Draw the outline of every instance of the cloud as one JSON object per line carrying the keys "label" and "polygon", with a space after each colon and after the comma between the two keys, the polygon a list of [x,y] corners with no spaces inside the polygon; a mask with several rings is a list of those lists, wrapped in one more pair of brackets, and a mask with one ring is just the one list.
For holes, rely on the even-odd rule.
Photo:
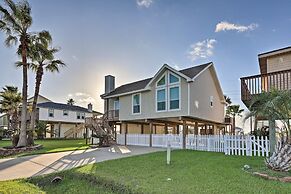
{"label": "cloud", "polygon": [[253,23],[247,26],[236,24],[230,23],[226,21],[221,21],[223,22],[219,22],[216,26],[215,32],[225,31],[232,30],[239,32],[251,31],[257,28],[258,26],[258,24]]}
{"label": "cloud", "polygon": [[153,0],[136,0],[137,5],[140,7],[144,7],[149,8],[153,2]]}
{"label": "cloud", "polygon": [[73,94],[68,94],[68,98],[73,98],[75,100],[76,104],[76,105],[87,106],[87,104],[91,103],[95,104],[93,103],[96,103],[96,99],[94,98],[89,94],[81,92],[77,92]]}
{"label": "cloud", "polygon": [[199,58],[207,58],[213,55],[214,45],[217,41],[214,39],[207,39],[202,41],[201,41],[191,45],[190,47],[190,51],[188,52],[189,58],[193,61],[197,60]]}

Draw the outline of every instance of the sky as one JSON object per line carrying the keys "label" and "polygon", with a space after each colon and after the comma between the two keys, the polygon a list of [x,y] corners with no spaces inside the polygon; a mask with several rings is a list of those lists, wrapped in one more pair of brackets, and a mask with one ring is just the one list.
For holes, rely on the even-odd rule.
{"label": "sky", "polygon": [[[53,46],[60,47],[61,51],[56,55],[68,65],[57,73],[45,73],[40,93],[53,101],[65,103],[68,98],[73,98],[78,105],[85,106],[89,103],[93,103],[95,111],[103,111],[103,102],[100,97],[104,90],[104,76],[110,74],[116,76],[116,86],[153,76],[159,69],[165,63],[176,68],[181,69],[212,61],[214,64],[224,93],[232,98],[233,104],[240,104],[244,106],[240,99],[240,77],[258,74],[259,70],[257,54],[291,45],[291,1],[287,0],[277,1],[260,1],[246,0],[242,1],[224,0],[217,1],[209,0],[90,0],[83,1],[71,0],[28,0],[32,8],[33,23],[31,31],[49,30],[53,38]],[[17,69],[14,64],[19,59],[15,53],[15,47],[9,48],[4,47],[4,35],[0,32],[0,87],[7,85],[16,85],[21,89],[22,78],[21,69]],[[29,71],[29,95],[33,95],[34,83],[34,73]]]}

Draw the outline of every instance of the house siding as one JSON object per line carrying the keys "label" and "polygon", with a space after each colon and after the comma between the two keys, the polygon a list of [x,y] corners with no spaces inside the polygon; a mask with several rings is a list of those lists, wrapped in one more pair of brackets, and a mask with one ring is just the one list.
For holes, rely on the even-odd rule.
{"label": "house siding", "polygon": [[[213,78],[212,74],[214,70],[211,70],[211,68],[208,68],[202,73],[191,83],[190,96],[190,116],[207,120],[216,121],[214,122],[223,123],[224,121],[224,111],[225,105],[220,101],[222,100],[217,89],[217,86],[215,85],[215,81]],[[210,106],[210,96],[213,96],[213,107]]]}
{"label": "house siding", "polygon": [[162,112],[156,112],[156,82],[163,74],[168,72],[168,70],[160,73],[160,74],[157,78],[153,83],[150,91],[148,91],[140,93],[141,95],[141,113],[139,114],[132,114],[132,95],[128,95],[119,97],[120,103],[120,113],[119,117],[121,121],[126,120],[148,119],[155,118],[177,117],[178,116],[186,116],[188,111],[188,84],[185,79],[181,77],[180,80],[180,92],[181,96],[180,101],[181,101],[180,106],[180,110],[170,110]]}
{"label": "house siding", "polygon": [[287,70],[291,69],[291,53],[286,53],[276,56],[272,56],[267,59],[267,72],[269,73],[279,71]]}

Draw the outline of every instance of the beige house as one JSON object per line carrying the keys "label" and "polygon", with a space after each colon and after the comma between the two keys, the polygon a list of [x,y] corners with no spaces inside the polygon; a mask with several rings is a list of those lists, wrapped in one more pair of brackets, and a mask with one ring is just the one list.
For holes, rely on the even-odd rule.
{"label": "beige house", "polygon": [[181,70],[177,70],[167,64],[163,65],[157,73],[153,77],[123,85],[115,88],[115,79],[112,75],[105,76],[105,93],[101,96],[104,101],[104,111],[107,115],[108,119],[113,126],[122,133],[149,134],[165,134],[170,133],[177,134],[181,133],[185,134],[220,134],[225,126],[225,100],[213,63],[209,63]]}

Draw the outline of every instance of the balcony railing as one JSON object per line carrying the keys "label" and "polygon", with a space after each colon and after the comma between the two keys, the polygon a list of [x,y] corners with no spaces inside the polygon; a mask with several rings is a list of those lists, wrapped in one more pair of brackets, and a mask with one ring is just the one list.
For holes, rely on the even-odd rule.
{"label": "balcony railing", "polygon": [[109,121],[115,121],[119,120],[119,110],[110,110],[108,111],[107,112],[107,116]]}
{"label": "balcony railing", "polygon": [[282,90],[291,90],[291,69],[288,70],[280,71],[264,74],[257,75],[246,77],[241,78],[241,99],[247,106],[253,96],[260,94],[264,92],[270,92],[272,88],[273,89]]}

